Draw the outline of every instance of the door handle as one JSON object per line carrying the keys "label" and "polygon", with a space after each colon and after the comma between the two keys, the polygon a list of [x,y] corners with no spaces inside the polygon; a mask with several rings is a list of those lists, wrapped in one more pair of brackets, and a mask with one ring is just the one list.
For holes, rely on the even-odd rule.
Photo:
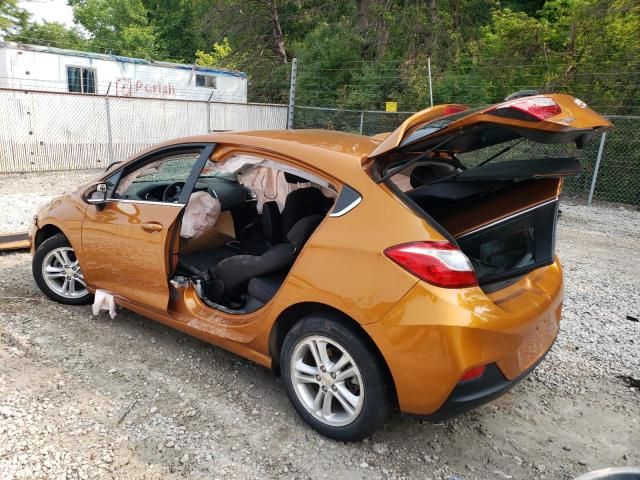
{"label": "door handle", "polygon": [[155,222],[147,222],[149,223],[145,223],[141,224],[141,228],[145,231],[151,233],[155,233],[159,232],[163,229],[163,225],[159,223]]}

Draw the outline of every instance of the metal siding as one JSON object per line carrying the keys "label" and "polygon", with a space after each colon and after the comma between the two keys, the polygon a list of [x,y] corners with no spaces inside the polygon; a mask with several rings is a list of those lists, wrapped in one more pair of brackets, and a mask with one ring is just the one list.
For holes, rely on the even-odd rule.
{"label": "metal siding", "polygon": [[244,130],[269,129],[286,129],[288,107],[284,105],[239,104],[223,103],[210,103],[211,127],[212,131]]}

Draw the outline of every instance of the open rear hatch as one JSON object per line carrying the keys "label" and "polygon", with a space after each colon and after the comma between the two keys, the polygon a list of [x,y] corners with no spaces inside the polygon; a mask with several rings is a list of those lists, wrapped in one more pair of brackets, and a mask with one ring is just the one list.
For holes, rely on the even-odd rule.
{"label": "open rear hatch", "polygon": [[[415,114],[385,138],[369,156],[373,176],[380,183],[384,182],[417,212],[426,217],[449,239],[455,241],[472,262],[479,281],[483,286],[518,277],[532,270],[553,262],[558,199],[563,177],[578,174],[580,165],[576,156],[545,156],[533,155],[515,159],[511,150],[522,142],[546,144],[574,144],[579,149],[600,130],[612,127],[609,122],[588,108],[583,102],[568,95],[554,94],[527,97],[476,109],[469,109],[460,105],[441,105]],[[466,153],[491,150],[490,154],[480,161],[466,162],[459,159]]]}

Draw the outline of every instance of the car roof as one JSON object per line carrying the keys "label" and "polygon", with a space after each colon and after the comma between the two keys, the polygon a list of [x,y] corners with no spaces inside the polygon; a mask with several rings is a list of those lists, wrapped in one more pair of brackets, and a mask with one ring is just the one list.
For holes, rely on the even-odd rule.
{"label": "car roof", "polygon": [[[129,159],[137,158],[142,154],[173,145],[196,143],[215,143],[229,145],[255,147],[295,157],[306,163],[313,163],[313,155],[325,151],[330,154],[338,153],[351,158],[359,162],[374,149],[379,145],[380,141],[367,136],[343,132],[318,129],[302,129],[298,130],[265,130],[218,132],[209,134],[176,138],[153,146]],[[296,153],[305,152],[312,155],[299,157]]]}
{"label": "car roof", "polygon": [[136,154],[123,162],[122,166],[144,155],[160,149],[176,145],[214,143],[224,146],[246,147],[291,157],[312,168],[318,169],[338,178],[343,181],[356,180],[363,175],[362,161],[379,145],[380,141],[363,135],[320,129],[305,129],[303,130],[269,130],[218,132],[210,134],[177,138],[158,144]]}
{"label": "car roof", "polygon": [[292,142],[304,146],[323,149],[341,153],[355,157],[359,159],[371,152],[380,142],[367,136],[344,132],[319,129],[294,129],[292,130],[264,130],[240,132],[229,132],[230,135],[241,137],[244,139],[258,139],[262,142]]}

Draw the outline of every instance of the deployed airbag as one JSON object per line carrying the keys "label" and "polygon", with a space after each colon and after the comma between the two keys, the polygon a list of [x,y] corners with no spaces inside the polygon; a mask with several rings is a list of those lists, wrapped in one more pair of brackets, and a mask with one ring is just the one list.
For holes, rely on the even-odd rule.
{"label": "deployed airbag", "polygon": [[221,211],[221,202],[206,192],[199,191],[192,194],[185,209],[181,225],[180,236],[187,239],[195,238],[201,235],[217,222],[219,216]]}
{"label": "deployed airbag", "polygon": [[116,317],[116,310],[115,299],[113,295],[105,290],[97,289],[94,295],[94,302],[92,306],[92,312],[94,316],[98,315],[100,311],[107,311],[112,319]]}

